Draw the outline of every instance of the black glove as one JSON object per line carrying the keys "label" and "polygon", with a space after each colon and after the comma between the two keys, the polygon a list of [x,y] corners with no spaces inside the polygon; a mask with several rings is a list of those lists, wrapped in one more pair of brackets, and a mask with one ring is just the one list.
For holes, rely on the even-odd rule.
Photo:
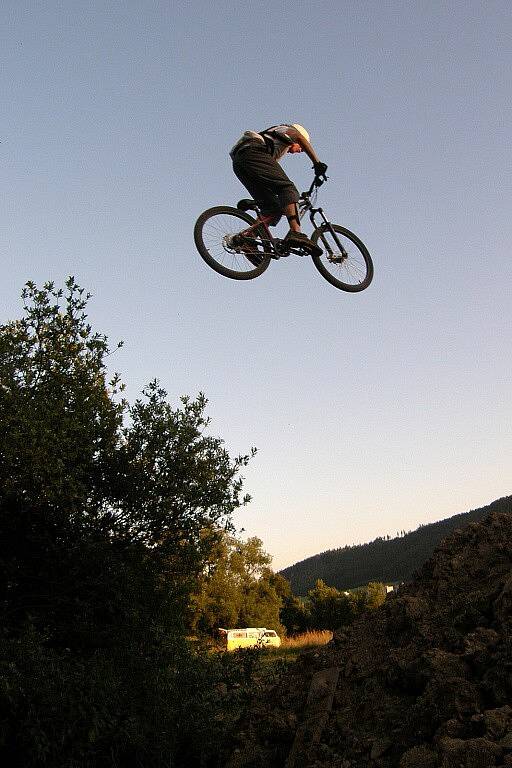
{"label": "black glove", "polygon": [[324,163],[319,161],[315,163],[314,164],[313,168],[316,176],[324,176],[326,173],[328,166]]}

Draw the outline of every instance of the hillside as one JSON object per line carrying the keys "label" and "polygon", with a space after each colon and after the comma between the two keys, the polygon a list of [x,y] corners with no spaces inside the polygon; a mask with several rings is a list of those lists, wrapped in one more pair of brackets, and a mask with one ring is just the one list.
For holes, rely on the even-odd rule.
{"label": "hillside", "polygon": [[391,583],[406,581],[432,554],[439,542],[456,529],[483,519],[491,509],[509,508],[512,499],[512,495],[499,500],[488,506],[451,517],[419,528],[402,536],[388,540],[379,538],[370,543],[330,550],[306,559],[282,570],[281,574],[290,581],[295,594],[304,596],[314,585],[317,580],[321,579],[327,584],[341,590],[362,586],[372,581]]}
{"label": "hillside", "polygon": [[493,503],[485,520],[454,531],[437,549],[412,580],[390,596],[379,609],[365,613],[350,627],[341,628],[328,646],[302,655],[273,688],[259,695],[246,720],[240,724],[225,765],[231,768],[398,768],[488,768],[512,765],[512,688],[510,639],[512,632],[512,498]]}

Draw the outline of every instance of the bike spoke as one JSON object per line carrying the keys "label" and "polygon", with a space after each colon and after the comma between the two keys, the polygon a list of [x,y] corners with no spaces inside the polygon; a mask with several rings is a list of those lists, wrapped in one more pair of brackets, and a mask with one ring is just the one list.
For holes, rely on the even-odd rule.
{"label": "bike spoke", "polygon": [[[248,256],[241,251],[237,252],[230,244],[230,239],[245,229],[244,222],[228,215],[223,215],[213,217],[204,223],[202,234],[204,245],[212,258],[220,264],[236,272],[245,272],[255,267]],[[254,258],[262,257],[264,252],[259,242],[254,251]],[[257,240],[256,234],[252,239]]]}
{"label": "bike spoke", "polygon": [[313,262],[324,278],[339,289],[351,292],[356,292],[366,289],[371,282],[373,275],[373,263],[366,247],[354,234],[347,229],[335,224],[326,224],[314,231],[312,240],[322,249],[322,254],[313,258]]}
{"label": "bike spoke", "polygon": [[[236,280],[252,280],[262,274],[270,264],[270,253],[272,248],[262,243],[259,238],[260,226],[252,217],[243,212],[227,206],[218,206],[204,211],[199,217],[194,226],[194,240],[198,251],[209,266],[221,275]],[[240,234],[255,225],[257,229],[244,239]]]}
{"label": "bike spoke", "polygon": [[[321,258],[325,268],[331,272],[337,279],[346,284],[353,285],[363,284],[362,283],[366,277],[367,269],[365,261],[363,256],[348,239],[344,238],[337,232],[337,236],[345,249],[345,254],[340,250],[331,233],[325,232],[319,242],[324,248],[324,256]],[[323,238],[328,243],[331,253],[325,252],[325,244]],[[331,261],[330,257],[336,259],[343,259],[341,262],[337,261]]]}

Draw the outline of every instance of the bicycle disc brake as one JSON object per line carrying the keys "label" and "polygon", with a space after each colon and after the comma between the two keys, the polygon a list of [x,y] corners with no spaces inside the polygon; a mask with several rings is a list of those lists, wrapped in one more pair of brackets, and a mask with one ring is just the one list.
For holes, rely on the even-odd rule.
{"label": "bicycle disc brake", "polygon": [[223,239],[224,249],[230,252],[240,253],[251,252],[251,248],[256,251],[256,244],[254,238],[247,238],[238,233],[233,235],[226,234]]}
{"label": "bicycle disc brake", "polygon": [[327,259],[330,263],[335,264],[341,264],[348,258],[348,254],[345,252],[340,255],[328,254]]}
{"label": "bicycle disc brake", "polygon": [[349,255],[348,253],[341,243],[337,242],[339,249],[333,251],[328,243],[322,238],[327,251],[326,258],[329,263],[336,264],[341,264],[348,259]]}

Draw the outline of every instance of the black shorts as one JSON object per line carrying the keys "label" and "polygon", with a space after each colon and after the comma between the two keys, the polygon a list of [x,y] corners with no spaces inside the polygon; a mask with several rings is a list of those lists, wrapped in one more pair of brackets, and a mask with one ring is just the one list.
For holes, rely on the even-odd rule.
{"label": "black shorts", "polygon": [[281,215],[284,207],[299,200],[299,193],[280,165],[268,152],[266,147],[252,144],[238,151],[233,158],[233,169],[235,174],[258,204],[263,214],[276,216]]}

